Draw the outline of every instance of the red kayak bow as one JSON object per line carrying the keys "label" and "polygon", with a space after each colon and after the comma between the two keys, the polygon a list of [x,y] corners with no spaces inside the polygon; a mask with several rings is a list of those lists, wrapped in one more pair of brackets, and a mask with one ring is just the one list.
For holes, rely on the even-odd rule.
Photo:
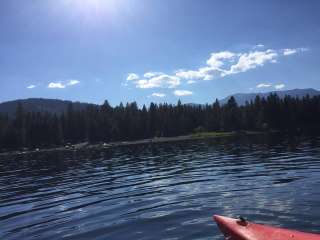
{"label": "red kayak bow", "polygon": [[252,223],[247,221],[242,218],[236,219],[216,215],[213,217],[221,231],[224,235],[227,240],[320,240],[320,234],[314,234],[285,229],[273,227],[265,225],[258,224]]}

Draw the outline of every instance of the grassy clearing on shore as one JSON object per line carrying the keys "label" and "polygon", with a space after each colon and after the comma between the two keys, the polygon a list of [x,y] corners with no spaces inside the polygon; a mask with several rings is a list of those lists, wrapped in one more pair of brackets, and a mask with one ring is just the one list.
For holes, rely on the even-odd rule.
{"label": "grassy clearing on shore", "polygon": [[249,131],[240,131],[242,132],[236,131],[238,132],[235,131],[231,132],[203,132],[195,133],[190,136],[193,138],[209,138],[224,137],[228,137],[242,135],[248,135],[261,134],[261,132]]}
{"label": "grassy clearing on shore", "polygon": [[236,132],[202,132],[198,133],[195,133],[191,135],[194,138],[208,138],[221,137],[225,137],[232,136],[236,135]]}

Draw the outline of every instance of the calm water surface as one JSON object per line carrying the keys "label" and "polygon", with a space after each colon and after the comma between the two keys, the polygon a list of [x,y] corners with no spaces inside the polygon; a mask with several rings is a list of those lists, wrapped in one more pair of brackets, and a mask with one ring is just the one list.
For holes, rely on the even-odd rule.
{"label": "calm water surface", "polygon": [[0,239],[191,239],[223,239],[212,220],[212,214],[221,214],[231,216],[242,215],[257,222],[314,232],[320,232],[320,139],[305,139],[295,140],[286,138],[278,139],[253,139],[200,141],[116,148],[112,150],[53,153],[49,154],[40,153],[13,157],[0,157]]}

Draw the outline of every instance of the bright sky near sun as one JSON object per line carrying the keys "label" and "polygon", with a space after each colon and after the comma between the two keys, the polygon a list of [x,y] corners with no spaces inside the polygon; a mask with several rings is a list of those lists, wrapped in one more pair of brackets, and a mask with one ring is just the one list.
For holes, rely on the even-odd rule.
{"label": "bright sky near sun", "polygon": [[320,46],[320,1],[316,0],[303,1],[297,0],[271,0],[265,1],[233,0],[229,1],[219,0],[125,0],[1,0],[0,5],[0,102],[9,100],[34,97],[66,99],[85,102],[102,103],[106,98],[113,104],[130,101],[136,101],[140,104],[153,102],[176,102],[180,98],[183,102],[204,103],[235,93],[257,92],[300,88],[313,88],[320,89],[320,70],[319,66]]}

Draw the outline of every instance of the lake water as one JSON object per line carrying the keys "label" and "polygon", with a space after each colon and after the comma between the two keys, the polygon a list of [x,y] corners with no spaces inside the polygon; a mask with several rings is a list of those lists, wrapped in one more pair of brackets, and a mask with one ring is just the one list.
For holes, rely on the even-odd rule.
{"label": "lake water", "polygon": [[179,239],[223,239],[212,219],[213,214],[232,216],[242,215],[252,221],[312,232],[320,232],[320,139],[301,139],[270,137],[252,137],[245,139],[228,139],[186,142],[116,148],[112,150],[47,153],[41,153],[11,157],[0,157],[0,239]]}

